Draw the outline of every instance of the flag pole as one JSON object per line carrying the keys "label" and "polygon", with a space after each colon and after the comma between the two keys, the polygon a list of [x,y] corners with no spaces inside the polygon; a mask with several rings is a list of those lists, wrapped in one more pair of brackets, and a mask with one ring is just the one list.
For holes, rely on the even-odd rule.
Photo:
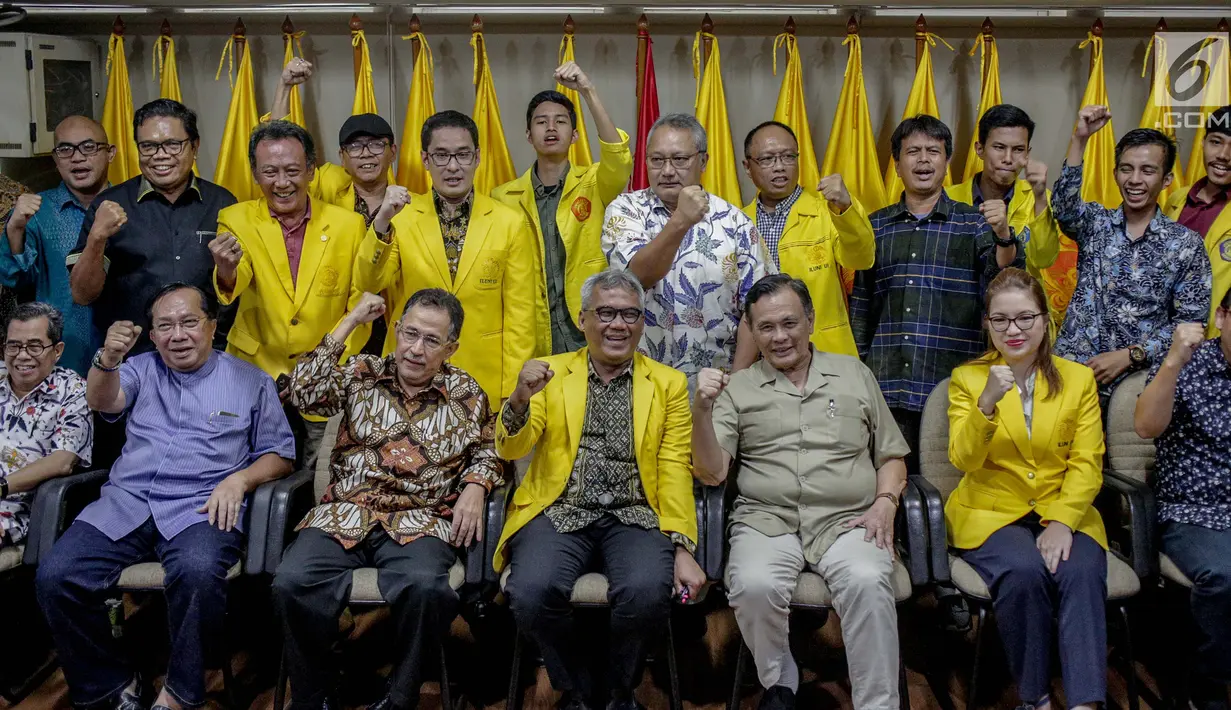
{"label": "flag pole", "polygon": [[126,28],[126,26],[121,16],[117,15],[112,28],[114,34],[121,37],[123,36]]}
{"label": "flag pole", "polygon": [[637,34],[638,40],[637,48],[636,65],[637,76],[636,85],[637,115],[640,115],[646,68],[646,56],[649,40],[648,19],[644,13],[638,18],[637,25],[638,30]]}
{"label": "flag pole", "polygon": [[986,17],[981,26],[981,33],[983,45],[981,75],[982,82],[986,83],[988,73],[990,66],[990,54],[994,40],[994,35],[995,27],[993,22],[990,17]]}
{"label": "flag pole", "polygon": [[[476,43],[476,53],[474,73],[475,78],[481,77],[486,68],[483,62],[486,53],[482,34],[484,27],[483,19],[477,14],[472,17],[471,27],[472,35],[479,35],[475,37]],[[476,95],[478,88],[478,81],[475,85]]]}
{"label": "flag pole", "polygon": [[915,59],[915,68],[917,70],[922,61],[922,58],[925,50],[928,30],[927,24],[924,15],[920,14],[915,23],[915,46],[916,50]]}
{"label": "flag pole", "polygon": [[241,18],[237,18],[233,29],[234,45],[234,51],[238,58],[236,62],[242,61],[242,57],[246,42],[246,28]]}
{"label": "flag pole", "polygon": [[412,72],[419,60],[422,49],[420,38],[413,36],[421,33],[421,22],[417,13],[413,13],[410,18],[409,23],[409,32],[412,36],[411,44],[412,48]]}
{"label": "flag pole", "polygon": [[[1104,25],[1102,19],[1098,18],[1093,23],[1091,29],[1091,33],[1096,37],[1101,39],[1104,31]],[[1091,74],[1093,71],[1096,59],[1096,53],[1092,45],[1090,57],[1090,66],[1089,70]]]}
{"label": "flag pole", "polygon": [[353,41],[353,33],[359,31],[363,31],[363,24],[361,18],[356,14],[352,14],[349,23],[349,28],[352,34],[352,44],[353,70],[355,85],[357,86],[360,79],[360,71],[362,63],[362,48]]}
{"label": "flag pole", "polygon": [[[169,38],[172,37],[172,28],[169,20],[164,18],[161,24],[160,31],[160,37],[165,37]],[[167,42],[158,42],[161,46],[161,53],[164,61],[168,50]]]}
{"label": "flag pole", "polygon": [[698,79],[704,76],[712,49],[712,39],[708,35],[712,35],[714,31],[714,24],[709,14],[705,13],[701,24],[702,38],[702,49],[700,75]]}

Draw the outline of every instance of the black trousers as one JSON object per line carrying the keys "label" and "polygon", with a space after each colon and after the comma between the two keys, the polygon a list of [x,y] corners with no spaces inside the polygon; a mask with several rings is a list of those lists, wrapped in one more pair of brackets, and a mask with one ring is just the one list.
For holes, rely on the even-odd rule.
{"label": "black trousers", "polygon": [[610,635],[608,666],[608,686],[613,700],[631,699],[647,643],[664,630],[670,612],[674,570],[674,550],[670,539],[660,531],[625,525],[609,514],[577,532],[558,533],[548,517],[540,515],[515,534],[510,543],[510,573],[505,589],[518,628],[537,643],[554,688],[590,700],[595,692],[585,661],[585,645],[575,636],[571,591],[578,577],[590,571],[600,571],[609,579]]}
{"label": "black trousers", "polygon": [[338,617],[349,602],[353,570],[364,567],[377,567],[379,591],[389,605],[394,628],[395,659],[391,679],[390,695],[396,708],[417,708],[421,679],[421,660],[438,644],[458,612],[459,598],[448,582],[449,571],[457,559],[453,548],[436,537],[425,536],[401,546],[378,527],[349,551],[327,532],[305,528],[288,550],[273,580],[274,603],[282,624],[292,695],[291,707],[296,710],[317,709],[333,690],[336,673],[331,661],[332,650],[338,636]]}

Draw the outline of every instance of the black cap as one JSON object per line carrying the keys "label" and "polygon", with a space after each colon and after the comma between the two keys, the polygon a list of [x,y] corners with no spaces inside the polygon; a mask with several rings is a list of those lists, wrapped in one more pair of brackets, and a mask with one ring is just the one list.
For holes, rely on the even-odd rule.
{"label": "black cap", "polygon": [[388,138],[391,142],[395,140],[393,131],[387,122],[377,114],[367,113],[350,116],[342,125],[339,135],[339,144],[344,145],[350,142],[355,138],[363,135]]}

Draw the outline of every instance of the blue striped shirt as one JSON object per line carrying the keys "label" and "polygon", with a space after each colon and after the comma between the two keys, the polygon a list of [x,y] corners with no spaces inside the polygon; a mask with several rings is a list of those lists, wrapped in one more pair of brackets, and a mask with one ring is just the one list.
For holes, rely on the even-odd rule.
{"label": "blue striped shirt", "polygon": [[[875,212],[870,217],[876,238],[876,261],[874,267],[857,274],[850,302],[852,331],[861,357],[876,376],[889,407],[921,412],[927,397],[938,382],[949,376],[953,368],[984,351],[987,345],[982,329],[984,287],[1001,270],[996,261],[994,237],[985,219],[975,208],[952,201],[943,191],[932,212],[921,219],[909,213],[904,200]],[[1014,266],[1025,264],[1020,247]]]}

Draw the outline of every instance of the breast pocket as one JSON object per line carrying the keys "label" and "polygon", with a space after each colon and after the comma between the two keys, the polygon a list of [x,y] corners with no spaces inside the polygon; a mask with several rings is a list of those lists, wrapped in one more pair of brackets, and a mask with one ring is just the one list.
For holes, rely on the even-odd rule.
{"label": "breast pocket", "polygon": [[832,243],[830,235],[823,235],[818,238],[810,239],[798,239],[782,243],[779,248],[779,261],[783,269],[795,277],[802,278],[809,274],[816,274],[833,268]]}
{"label": "breast pocket", "polygon": [[475,265],[475,287],[480,290],[492,290],[499,289],[502,285],[508,254],[508,250],[485,249],[480,252]]}

